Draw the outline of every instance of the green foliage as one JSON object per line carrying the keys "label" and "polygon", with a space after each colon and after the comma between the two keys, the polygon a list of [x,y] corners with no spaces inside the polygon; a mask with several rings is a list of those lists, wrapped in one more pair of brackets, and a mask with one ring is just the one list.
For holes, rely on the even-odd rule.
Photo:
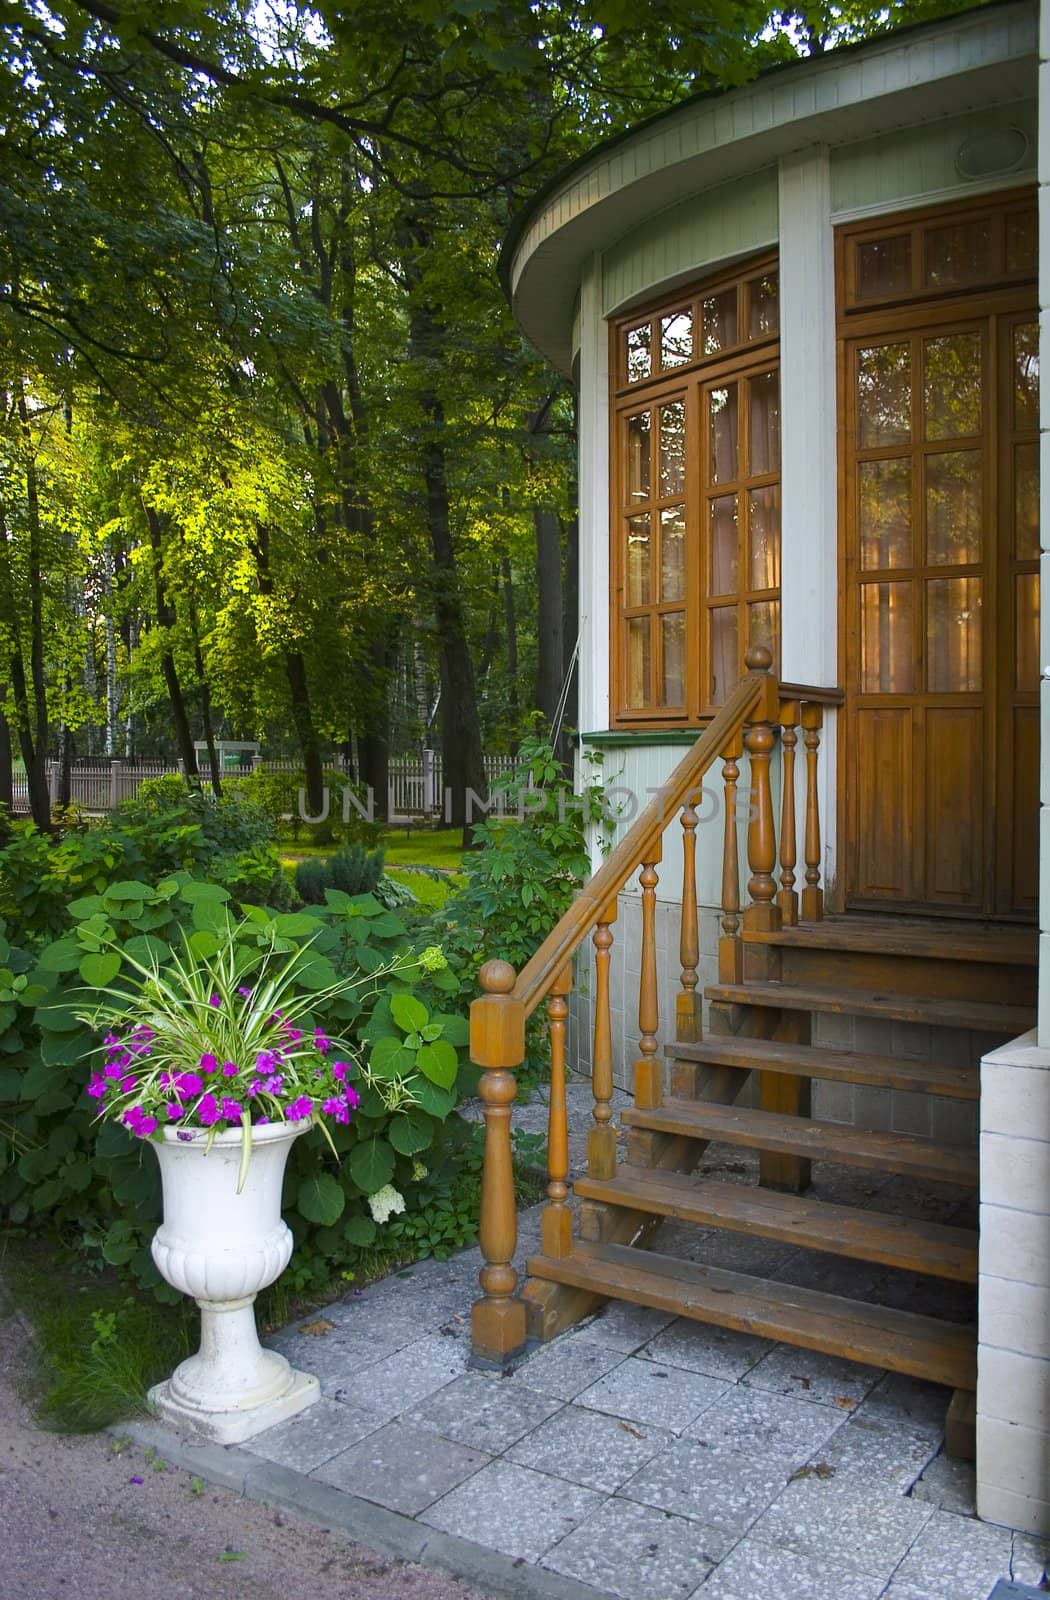
{"label": "green foliage", "polygon": [[344,846],[331,857],[311,857],[300,862],[296,868],[295,887],[299,898],[306,904],[323,904],[327,891],[333,889],[349,895],[371,893],[376,890],[383,872],[384,854],[382,849],[368,853],[360,843]]}
{"label": "green foliage", "polygon": [[466,982],[484,961],[497,956],[520,968],[554,927],[591,869],[586,830],[605,821],[598,784],[589,783],[580,796],[574,794],[555,758],[549,741],[536,734],[522,742],[519,768],[494,787],[507,798],[506,816],[490,815],[474,832],[480,847],[464,859],[466,883],[444,906],[432,924],[454,970]]}
{"label": "green foliage", "polygon": [[[66,862],[65,847],[22,828],[13,843],[18,872],[0,856],[0,873],[22,934],[17,947],[0,925],[0,1211],[8,1227],[25,1231],[52,1224],[88,1258],[125,1268],[162,1298],[172,1298],[153,1267],[147,1244],[159,1218],[160,1190],[155,1158],[118,1123],[98,1123],[85,1089],[96,1037],[81,1019],[91,990],[128,985],[135,963],[165,971],[186,938],[197,956],[213,951],[232,896],[222,885],[180,869],[152,884],[128,875],[125,861],[91,857],[76,875],[78,892],[60,904],[53,857]],[[362,1100],[349,1125],[331,1127],[337,1161],[321,1140],[298,1140],[289,1161],[285,1210],[298,1242],[292,1287],[305,1289],[327,1280],[333,1268],[349,1267],[376,1232],[368,1196],[392,1182],[402,1193],[411,1188],[414,1161],[433,1141],[460,1097],[473,1092],[477,1074],[465,1059],[466,1021],[445,1006],[459,986],[442,962],[421,957],[387,980],[378,975],[405,956],[410,944],[406,923],[375,897],[328,889],[323,906],[294,914],[246,903],[236,934],[247,950],[309,950],[302,980],[312,986],[311,1023],[352,1043],[362,1063],[353,1080]],[[56,883],[37,896],[16,897],[12,885],[24,888],[32,862]],[[334,1182],[343,1201],[337,1215]]]}

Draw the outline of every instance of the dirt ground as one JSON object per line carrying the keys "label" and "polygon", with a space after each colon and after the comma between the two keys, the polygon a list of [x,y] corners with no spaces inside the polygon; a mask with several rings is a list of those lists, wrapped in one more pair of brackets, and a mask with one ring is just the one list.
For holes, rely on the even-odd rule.
{"label": "dirt ground", "polygon": [[16,1319],[0,1320],[0,1597],[4,1600],[185,1600],[351,1600],[484,1600],[443,1574],[379,1555],[284,1512],[274,1511],[146,1459],[142,1451],[105,1435],[70,1437],[37,1430],[20,1395],[20,1377],[25,1368],[26,1334]]}

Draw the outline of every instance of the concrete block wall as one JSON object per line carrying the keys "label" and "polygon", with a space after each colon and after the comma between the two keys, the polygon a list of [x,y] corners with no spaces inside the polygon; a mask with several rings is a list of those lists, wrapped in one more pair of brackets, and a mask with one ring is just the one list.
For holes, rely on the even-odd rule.
{"label": "concrete block wall", "polygon": [[980,1517],[1050,1537],[1050,1050],[1038,1048],[1034,1031],[986,1055],[982,1061],[979,1334],[977,1409],[977,1507]]}

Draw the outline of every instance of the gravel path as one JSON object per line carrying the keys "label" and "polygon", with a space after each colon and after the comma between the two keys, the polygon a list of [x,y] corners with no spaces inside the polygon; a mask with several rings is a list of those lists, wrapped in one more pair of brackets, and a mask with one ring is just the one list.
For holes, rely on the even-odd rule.
{"label": "gravel path", "polygon": [[24,1365],[26,1334],[14,1318],[0,1320],[0,1592],[5,1600],[188,1600],[359,1600],[480,1600],[481,1596],[441,1574],[381,1556],[286,1513],[274,1511],[146,1459],[141,1450],[103,1435],[68,1437],[38,1430],[20,1397],[17,1384]]}

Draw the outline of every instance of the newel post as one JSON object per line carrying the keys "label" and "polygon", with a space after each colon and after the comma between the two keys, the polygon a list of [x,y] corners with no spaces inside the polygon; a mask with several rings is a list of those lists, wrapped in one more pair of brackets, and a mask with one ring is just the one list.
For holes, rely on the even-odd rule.
{"label": "newel post", "polygon": [[773,656],[765,646],[752,646],[744,657],[750,673],[764,675],[762,691],[744,734],[744,746],[749,758],[751,801],[747,841],[748,862],[751,872],[748,887],[751,902],[744,911],[745,931],[777,931],[781,925],[781,912],[775,901],[776,836],[770,777],[770,761],[776,742],[774,730],[779,722],[779,701],[777,681],[770,671]]}
{"label": "newel post", "polygon": [[517,974],[509,963],[493,959],[481,968],[479,979],[483,994],[472,1003],[470,1013],[470,1053],[473,1063],[484,1070],[478,1091],[484,1107],[485,1137],[479,1240],[484,1263],[478,1276],[483,1294],[472,1306],[472,1339],[474,1355],[482,1360],[503,1364],[525,1345],[525,1304],[514,1294],[519,1277],[512,1264],[517,1236],[510,1125],[517,1084],[512,1069],[523,1063],[525,1051],[525,1016],[523,1003],[512,996]]}

